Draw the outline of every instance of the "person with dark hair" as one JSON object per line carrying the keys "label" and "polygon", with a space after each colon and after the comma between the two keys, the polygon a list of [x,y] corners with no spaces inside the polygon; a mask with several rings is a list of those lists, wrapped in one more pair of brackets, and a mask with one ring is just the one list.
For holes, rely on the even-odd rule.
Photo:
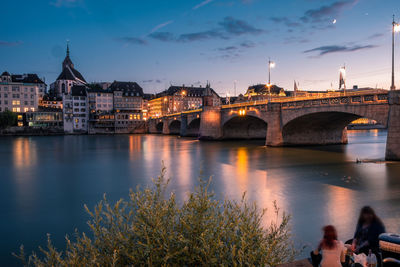
{"label": "person with dark hair", "polygon": [[377,254],[379,247],[379,235],[385,232],[385,226],[372,208],[368,206],[364,206],[361,210],[351,247],[352,251],[359,253],[363,253],[368,255],[370,248],[373,253]]}
{"label": "person with dark hair", "polygon": [[313,262],[313,266],[315,267],[319,266],[324,267],[342,267],[341,262],[345,262],[345,248],[343,242],[337,240],[337,233],[335,227],[331,225],[323,227],[323,238],[320,242],[317,249],[311,252],[311,257]]}

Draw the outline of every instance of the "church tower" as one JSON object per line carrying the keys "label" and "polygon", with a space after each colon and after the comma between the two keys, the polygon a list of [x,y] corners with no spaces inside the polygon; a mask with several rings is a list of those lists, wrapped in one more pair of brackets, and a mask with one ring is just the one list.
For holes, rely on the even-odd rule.
{"label": "church tower", "polygon": [[71,88],[75,85],[85,85],[86,81],[80,72],[76,70],[74,65],[70,57],[70,52],[69,43],[67,42],[66,54],[65,58],[62,63],[62,71],[55,82],[50,85],[50,91],[52,96],[58,97],[62,98],[63,95],[71,93]]}

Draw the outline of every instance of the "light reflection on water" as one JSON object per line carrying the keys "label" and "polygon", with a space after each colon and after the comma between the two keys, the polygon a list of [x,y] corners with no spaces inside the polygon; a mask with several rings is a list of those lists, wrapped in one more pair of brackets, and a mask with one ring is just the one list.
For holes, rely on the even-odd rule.
{"label": "light reflection on water", "polygon": [[266,148],[261,141],[200,142],[196,140],[170,136],[144,135],[5,138],[0,139],[0,200],[3,204],[0,208],[1,221],[0,260],[8,265],[15,263],[8,253],[17,250],[22,242],[29,252],[37,246],[45,243],[46,233],[51,233],[57,247],[64,247],[64,234],[73,232],[74,227],[87,232],[86,222],[88,218],[82,208],[84,203],[93,206],[105,192],[111,201],[126,197],[130,188],[149,185],[152,178],[158,176],[163,160],[171,179],[171,190],[176,191],[178,201],[183,201],[198,183],[198,177],[201,169],[204,177],[213,176],[211,188],[219,199],[227,198],[239,200],[245,191],[250,201],[256,201],[260,207],[269,209],[265,222],[272,218],[272,202],[276,200],[280,208],[293,216],[292,222],[295,239],[301,244],[316,244],[320,236],[320,228],[327,223],[336,225],[341,239],[351,238],[358,211],[364,205],[372,205],[383,219],[389,231],[400,232],[400,189],[400,164],[369,163],[357,164],[355,159],[384,159],[386,133],[381,131],[349,131],[349,146]]}

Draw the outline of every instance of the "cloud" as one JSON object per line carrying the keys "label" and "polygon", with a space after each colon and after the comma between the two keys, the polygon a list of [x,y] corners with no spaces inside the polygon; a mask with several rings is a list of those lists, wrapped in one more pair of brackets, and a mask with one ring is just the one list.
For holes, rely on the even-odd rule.
{"label": "cloud", "polygon": [[281,23],[288,27],[297,27],[301,26],[301,23],[293,21],[286,17],[271,17],[270,20],[276,23]]}
{"label": "cloud", "polygon": [[368,40],[377,39],[382,37],[386,35],[382,33],[375,33],[377,34],[373,34],[367,37]]}
{"label": "cloud", "polygon": [[236,46],[226,46],[228,47],[218,48],[218,51],[227,52],[234,51],[238,49]]}
{"label": "cloud", "polygon": [[122,38],[117,38],[118,41],[123,42],[128,44],[143,45],[147,45],[147,41],[141,38],[133,37],[120,37]]}
{"label": "cloud", "polygon": [[[232,17],[226,17],[218,23],[218,27],[203,31],[189,33],[177,34],[177,35],[171,32],[163,31],[165,32],[157,32],[157,30],[173,22],[171,21],[165,22],[155,27],[150,34],[147,35],[149,38],[164,42],[179,42],[183,43],[207,40],[214,39],[221,39],[226,40],[230,39],[235,36],[248,35],[256,35],[267,32],[253,26],[242,20],[236,19]],[[129,43],[140,44],[147,44],[146,40],[141,38],[131,37],[125,37],[117,39]],[[244,48],[253,47],[254,44],[247,42],[248,43],[243,45]]]}
{"label": "cloud", "polygon": [[331,19],[336,17],[339,16],[344,9],[350,7],[354,5],[359,1],[357,0],[342,0],[331,3],[330,5],[321,6],[320,8],[307,10],[301,18],[300,18],[302,22],[309,23],[307,22],[313,23],[317,23]]}
{"label": "cloud", "polygon": [[220,27],[221,25],[225,31],[233,35],[252,34],[259,34],[265,31],[262,30],[257,28],[253,26],[242,20],[236,19],[232,17],[226,17],[219,23]]}
{"label": "cloud", "polygon": [[255,43],[254,43],[250,41],[245,41],[243,42],[239,45],[243,48],[252,48],[256,46]]}
{"label": "cloud", "polygon": [[307,50],[302,53],[308,53],[317,52],[319,57],[320,56],[321,56],[332,53],[347,52],[353,52],[361,50],[372,49],[378,47],[375,45],[362,45],[346,46],[332,45],[330,46],[323,46],[308,50]]}
{"label": "cloud", "polygon": [[18,41],[14,42],[2,41],[0,39],[0,48],[1,46],[10,47],[17,46],[22,44],[22,42]]}
{"label": "cloud", "polygon": [[201,2],[192,8],[194,10],[195,10],[208,4],[214,1],[215,0],[205,0]]}
{"label": "cloud", "polygon": [[149,37],[160,41],[166,42],[171,41],[175,41],[176,39],[174,35],[170,32],[155,32],[148,35]]}
{"label": "cloud", "polygon": [[217,30],[207,30],[209,31],[196,32],[192,33],[182,34],[178,37],[177,41],[184,42],[188,42],[204,40],[209,39],[228,39],[228,37],[223,34],[223,33]]}
{"label": "cloud", "polygon": [[151,79],[147,80],[143,80],[142,83],[161,83],[163,82],[159,79],[153,80],[154,79]]}
{"label": "cloud", "polygon": [[162,28],[163,28],[170,24],[174,22],[173,20],[169,20],[171,21],[167,21],[156,26],[150,31],[150,34],[155,32]]}
{"label": "cloud", "polygon": [[50,2],[50,5],[52,5],[56,7],[68,6],[72,6],[72,5],[76,4],[82,0],[55,0]]}

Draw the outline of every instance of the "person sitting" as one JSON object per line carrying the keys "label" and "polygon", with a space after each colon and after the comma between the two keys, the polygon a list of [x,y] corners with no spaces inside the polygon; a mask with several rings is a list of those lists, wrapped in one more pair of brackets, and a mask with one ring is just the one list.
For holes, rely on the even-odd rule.
{"label": "person sitting", "polygon": [[368,255],[370,249],[375,254],[377,254],[379,250],[379,235],[385,232],[385,226],[372,208],[368,206],[364,206],[361,210],[351,247],[352,251],[356,253],[363,253]]}
{"label": "person sitting", "polygon": [[[311,257],[312,255],[313,266],[315,267],[319,266],[324,267],[342,267],[342,262],[345,262],[345,255],[344,250],[345,250],[343,242],[337,240],[337,232],[334,226],[330,225],[323,227],[323,238],[319,244],[318,248],[313,251]],[[320,263],[318,258],[322,256],[322,259]]]}

